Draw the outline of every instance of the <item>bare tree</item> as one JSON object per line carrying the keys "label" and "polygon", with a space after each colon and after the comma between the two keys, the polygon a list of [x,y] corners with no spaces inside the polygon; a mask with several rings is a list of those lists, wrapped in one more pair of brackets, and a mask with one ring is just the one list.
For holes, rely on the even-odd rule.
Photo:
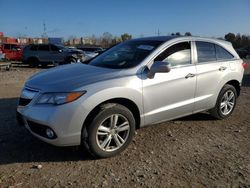
{"label": "bare tree", "polygon": [[106,48],[107,48],[111,45],[112,41],[112,34],[108,32],[104,32],[102,38],[102,46]]}

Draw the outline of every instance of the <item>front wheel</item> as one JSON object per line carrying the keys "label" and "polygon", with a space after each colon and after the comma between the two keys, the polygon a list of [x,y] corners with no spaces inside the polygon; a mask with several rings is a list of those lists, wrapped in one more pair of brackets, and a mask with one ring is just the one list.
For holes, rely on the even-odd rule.
{"label": "front wheel", "polygon": [[217,99],[216,106],[211,110],[210,111],[211,115],[218,119],[224,119],[230,116],[232,113],[236,105],[237,93],[235,87],[234,87],[231,85],[226,84],[222,89],[219,94],[219,95]]}
{"label": "front wheel", "polygon": [[130,110],[123,106],[118,104],[107,104],[103,106],[102,105],[101,109],[90,125],[87,126],[87,132],[88,136],[86,140],[88,148],[91,154],[98,158],[104,158],[111,157],[123,151],[129,144],[132,140],[133,136],[135,132],[135,120]]}
{"label": "front wheel", "polygon": [[73,63],[77,63],[77,60],[75,58],[71,57],[69,57],[68,59],[67,57],[66,63],[69,64]]}

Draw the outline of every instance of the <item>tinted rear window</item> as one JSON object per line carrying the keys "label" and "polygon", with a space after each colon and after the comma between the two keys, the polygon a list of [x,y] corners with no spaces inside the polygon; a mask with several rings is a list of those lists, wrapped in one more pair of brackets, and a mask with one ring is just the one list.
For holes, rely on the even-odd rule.
{"label": "tinted rear window", "polygon": [[213,43],[197,41],[196,44],[198,59],[198,61],[199,63],[212,61],[216,61],[216,54],[215,45]]}

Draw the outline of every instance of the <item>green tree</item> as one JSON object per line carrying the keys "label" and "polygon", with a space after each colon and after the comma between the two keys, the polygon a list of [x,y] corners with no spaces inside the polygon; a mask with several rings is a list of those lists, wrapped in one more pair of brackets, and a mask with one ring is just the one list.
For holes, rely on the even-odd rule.
{"label": "green tree", "polygon": [[181,33],[180,32],[176,32],[175,35],[177,36],[181,36]]}
{"label": "green tree", "polygon": [[234,42],[236,37],[234,33],[230,33],[226,34],[224,38],[226,38],[224,39],[232,43]]}
{"label": "green tree", "polygon": [[129,33],[125,33],[121,35],[122,42],[123,41],[128,40],[132,38],[132,35],[128,34]]}
{"label": "green tree", "polygon": [[186,31],[185,36],[192,36],[191,32],[187,32]]}

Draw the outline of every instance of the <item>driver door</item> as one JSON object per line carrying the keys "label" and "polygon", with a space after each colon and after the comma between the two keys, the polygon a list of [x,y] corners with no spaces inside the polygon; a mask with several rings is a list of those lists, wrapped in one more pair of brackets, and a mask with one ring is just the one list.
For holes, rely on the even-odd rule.
{"label": "driver door", "polygon": [[57,62],[55,63],[63,62],[64,60],[64,56],[62,51],[60,51],[60,47],[59,49],[56,45],[51,44],[50,47],[50,61],[54,63]]}
{"label": "driver door", "polygon": [[143,94],[144,110],[145,124],[152,124],[186,115],[193,113],[194,104],[194,100],[196,84],[196,70],[195,66],[192,62],[192,58],[191,43],[189,40],[184,42],[180,42],[169,47],[154,59],[154,61],[158,61],[169,62],[171,71],[167,73],[156,73],[153,79],[146,78],[143,82]]}

